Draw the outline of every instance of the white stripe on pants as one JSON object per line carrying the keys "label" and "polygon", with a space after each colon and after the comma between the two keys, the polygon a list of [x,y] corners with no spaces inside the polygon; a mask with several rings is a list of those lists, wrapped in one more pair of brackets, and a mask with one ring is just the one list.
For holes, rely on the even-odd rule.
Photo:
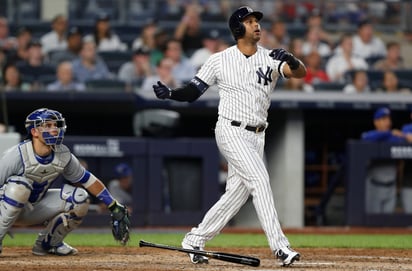
{"label": "white stripe on pants", "polygon": [[206,214],[201,223],[186,234],[184,241],[194,246],[204,247],[206,242],[216,236],[244,204],[251,194],[253,198],[253,203],[262,227],[267,237],[270,247],[273,251],[279,248],[290,245],[280,226],[275,207],[268,173],[263,158],[265,139],[265,134],[248,131],[243,128],[231,126],[229,121],[220,118],[217,124],[215,132],[216,136],[216,141],[219,149],[228,162],[229,168],[226,190],[222,196]]}

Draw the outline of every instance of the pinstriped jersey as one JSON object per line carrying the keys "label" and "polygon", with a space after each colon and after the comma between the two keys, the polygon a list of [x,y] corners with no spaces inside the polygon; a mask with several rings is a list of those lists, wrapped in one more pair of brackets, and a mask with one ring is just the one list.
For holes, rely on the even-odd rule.
{"label": "pinstriped jersey", "polygon": [[210,86],[215,84],[217,85],[220,99],[218,109],[219,116],[232,120],[241,121],[251,125],[265,124],[271,100],[269,95],[273,90],[279,77],[284,75],[282,71],[284,63],[273,59],[269,56],[270,50],[258,46],[257,52],[251,56],[247,57],[235,45],[220,52],[213,54],[204,64],[198,72],[196,76]]}

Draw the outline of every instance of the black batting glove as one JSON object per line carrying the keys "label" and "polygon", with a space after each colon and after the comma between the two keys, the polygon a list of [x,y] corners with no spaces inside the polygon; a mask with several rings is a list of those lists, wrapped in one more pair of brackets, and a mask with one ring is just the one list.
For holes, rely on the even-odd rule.
{"label": "black batting glove", "polygon": [[170,98],[172,90],[168,87],[159,81],[158,80],[157,85],[153,85],[153,89],[157,98],[162,99]]}
{"label": "black batting glove", "polygon": [[273,58],[274,60],[285,61],[289,66],[291,70],[295,70],[299,68],[300,64],[300,61],[291,53],[282,48],[278,49],[274,49],[270,52],[269,56]]}

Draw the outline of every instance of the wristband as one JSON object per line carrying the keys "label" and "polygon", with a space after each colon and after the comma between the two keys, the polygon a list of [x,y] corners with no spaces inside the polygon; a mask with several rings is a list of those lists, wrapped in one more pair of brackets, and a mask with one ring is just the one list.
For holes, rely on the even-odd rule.
{"label": "wristband", "polygon": [[111,194],[110,193],[107,189],[108,188],[104,188],[96,197],[106,205],[109,206],[115,201]]}
{"label": "wristband", "polygon": [[295,70],[299,68],[300,64],[300,62],[296,57],[292,56],[292,58],[287,61],[287,63],[289,66],[291,70]]}

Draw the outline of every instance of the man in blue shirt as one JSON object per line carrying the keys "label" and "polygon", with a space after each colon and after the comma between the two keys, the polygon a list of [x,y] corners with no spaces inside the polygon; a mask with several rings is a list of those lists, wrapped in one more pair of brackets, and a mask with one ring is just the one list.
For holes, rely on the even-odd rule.
{"label": "man in blue shirt", "polygon": [[[403,161],[403,174],[402,187],[400,192],[401,194],[401,199],[403,210],[406,213],[411,214],[412,212],[412,160],[410,159],[406,159],[404,160]],[[408,142],[412,142],[412,140],[410,140],[410,137],[412,137],[412,122],[410,122],[402,126],[402,131],[406,136],[408,140]],[[411,107],[409,113],[411,120],[412,118],[412,108]]]}
{"label": "man in blue shirt", "polygon": [[[396,202],[396,189],[397,169],[398,161],[390,159],[369,160],[366,181],[366,211],[368,214],[387,213],[394,213]],[[373,117],[373,121],[375,129],[362,133],[361,137],[363,141],[378,142],[402,143],[407,142],[406,137],[399,129],[392,129],[391,111],[385,107],[381,107],[376,110]]]}

